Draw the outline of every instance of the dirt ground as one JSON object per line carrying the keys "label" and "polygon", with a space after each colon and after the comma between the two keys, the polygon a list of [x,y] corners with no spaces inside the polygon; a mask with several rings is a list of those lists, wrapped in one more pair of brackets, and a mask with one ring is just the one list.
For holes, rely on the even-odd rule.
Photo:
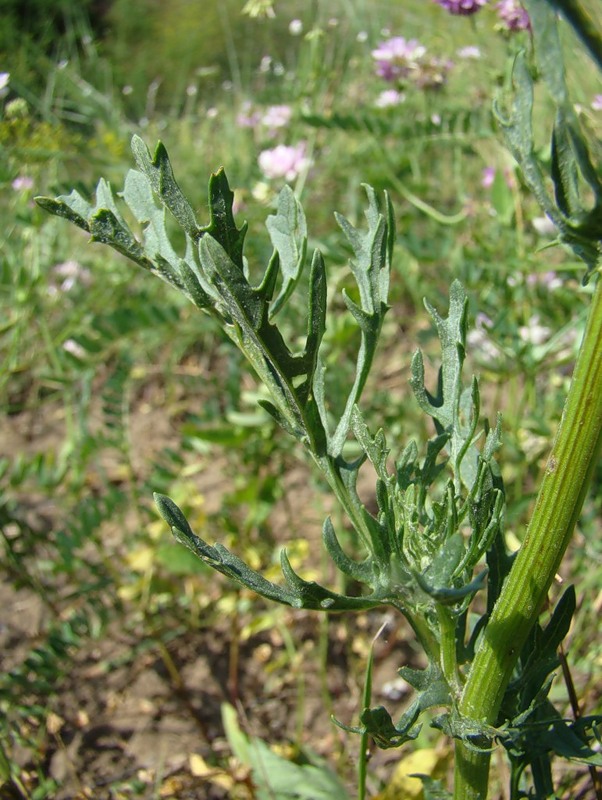
{"label": "dirt ground", "polygon": [[[231,763],[220,714],[223,702],[236,705],[243,730],[272,744],[308,747],[329,761],[353,791],[359,737],[343,733],[330,719],[331,713],[347,725],[356,722],[361,702],[362,678],[369,643],[385,621],[388,626],[375,645],[375,687],[385,688],[373,697],[374,704],[384,703],[394,716],[403,708],[408,689],[397,678],[396,668],[404,664],[422,666],[403,618],[381,613],[332,616],[327,623],[317,614],[282,608],[270,612],[264,603],[251,605],[250,594],[230,592],[239,601],[236,613],[217,613],[191,627],[183,627],[181,612],[162,609],[160,626],[132,604],[72,650],[65,672],[47,697],[29,695],[29,702],[48,706],[46,732],[41,731],[38,752],[44,776],[58,782],[55,800],[176,797],[180,800],[210,800],[247,796],[248,774]],[[32,587],[18,586],[3,569],[0,591],[0,668],[7,674],[44,639],[44,632],[54,613]],[[132,417],[132,441],[138,443],[131,459],[135,469],[144,469],[172,434],[177,423],[161,410],[161,391],[157,386],[138,397]],[[58,446],[65,423],[62,408],[46,403],[43,415],[16,414],[1,426],[4,453],[10,455]],[[281,524],[290,525],[291,516],[310,539],[310,562],[318,571],[323,563],[319,543],[323,509],[315,500],[306,467],[300,463],[285,479],[289,488],[287,506],[273,509]],[[209,514],[220,507],[225,462],[214,456],[197,475]],[[38,526],[51,532],[56,517],[61,515],[60,502],[30,497],[21,499]],[[37,782],[31,750],[15,744],[12,756],[33,791]],[[385,778],[399,754],[377,750],[371,763],[371,773]],[[273,622],[255,633],[240,635],[258,614],[273,614]],[[218,608],[221,576],[206,587]],[[2,800],[22,796],[6,786],[0,792]],[[220,784],[221,767],[229,774],[229,789]],[[101,472],[119,471],[119,464],[108,462]],[[121,535],[108,524],[108,543]]]}

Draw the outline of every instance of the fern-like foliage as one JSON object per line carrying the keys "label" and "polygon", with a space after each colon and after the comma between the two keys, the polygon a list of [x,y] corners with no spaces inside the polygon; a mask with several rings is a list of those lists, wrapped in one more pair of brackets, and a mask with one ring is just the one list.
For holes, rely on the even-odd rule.
{"label": "fern-like foliage", "polygon": [[444,109],[435,121],[431,118],[413,119],[410,123],[404,122],[400,115],[393,116],[375,111],[357,111],[353,113],[334,112],[328,116],[315,113],[305,114],[301,117],[305,123],[315,128],[336,129],[351,133],[368,133],[378,137],[394,135],[401,141],[408,142],[415,140],[436,139],[443,136],[460,140],[464,138],[471,141],[492,136],[495,130],[494,118],[488,105],[479,107]]}

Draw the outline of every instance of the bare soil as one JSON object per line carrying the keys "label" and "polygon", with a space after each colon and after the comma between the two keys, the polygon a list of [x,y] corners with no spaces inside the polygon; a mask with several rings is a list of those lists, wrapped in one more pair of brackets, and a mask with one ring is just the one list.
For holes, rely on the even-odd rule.
{"label": "bare soil", "polygon": [[[396,669],[403,664],[421,665],[404,619],[381,613],[331,616],[327,624],[316,614],[269,606],[215,578],[205,585],[205,616],[192,625],[191,618],[176,607],[146,612],[139,602],[124,602],[94,636],[84,637],[64,660],[64,671],[47,695],[26,694],[27,702],[47,708],[46,722],[40,727],[32,715],[29,731],[38,748],[12,743],[11,759],[29,793],[45,779],[53,779],[59,787],[50,794],[58,800],[164,797],[197,800],[253,796],[247,772],[232,762],[221,719],[221,705],[226,702],[236,705],[242,729],[273,744],[310,748],[328,761],[353,789],[359,738],[344,733],[331,722],[331,714],[349,725],[357,721],[368,645],[384,621],[388,623],[375,648],[375,687],[385,686],[387,697],[374,695],[374,704],[384,703],[395,716],[407,698],[402,687],[395,687]],[[77,575],[67,575],[54,610],[34,586],[18,582],[6,563],[0,586],[0,667],[5,674],[20,665],[36,646],[44,643],[47,627],[70,608],[67,598]],[[308,568],[320,571],[324,565],[319,542],[321,525],[326,507],[322,498],[316,499],[306,465],[296,464],[286,476],[287,500],[274,508],[272,530],[310,539]],[[139,477],[177,430],[178,418],[165,413],[161,386],[146,386],[131,409],[132,464]],[[61,447],[65,428],[64,409],[47,401],[40,409],[6,417],[0,432],[3,454],[9,457]],[[206,467],[195,474],[209,514],[217,513],[230,476],[223,475],[230,462],[215,453],[207,458]],[[54,500],[25,493],[17,498],[32,527],[50,536],[64,516],[60,495]],[[90,492],[100,491],[106,479],[119,481],[122,470],[118,455],[112,452],[90,468],[85,482]],[[109,522],[103,530],[109,552],[118,553],[125,548],[122,525]],[[374,754],[372,773],[385,778],[398,754],[379,751]],[[24,796],[16,787],[6,784],[0,791],[2,800]],[[219,600],[225,594],[233,599],[230,613],[224,613]],[[248,630],[258,616],[269,620],[254,633]],[[227,787],[215,777],[223,771],[230,777]]]}

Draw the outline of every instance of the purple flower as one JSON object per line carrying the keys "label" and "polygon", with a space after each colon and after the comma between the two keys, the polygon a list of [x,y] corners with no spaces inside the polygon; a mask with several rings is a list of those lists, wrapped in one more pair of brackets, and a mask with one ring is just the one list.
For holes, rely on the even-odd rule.
{"label": "purple flower", "polygon": [[275,148],[262,151],[259,156],[258,161],[261,170],[266,178],[271,179],[284,178],[288,181],[292,181],[308,168],[310,161],[306,154],[306,142],[301,142],[294,146],[279,145]]}
{"label": "purple flower", "polygon": [[435,0],[437,3],[452,14],[457,15],[471,15],[477,12],[486,4],[487,0]]}
{"label": "purple flower", "polygon": [[530,19],[528,14],[518,0],[502,0],[496,4],[496,8],[499,18],[508,31],[530,30]]}
{"label": "purple flower", "polygon": [[380,43],[378,47],[371,52],[376,64],[376,71],[378,75],[388,81],[392,81],[408,77],[413,70],[417,69],[419,63],[426,53],[426,48],[416,40],[407,40],[403,37],[393,37]]}
{"label": "purple flower", "polygon": [[596,111],[601,111],[602,109],[602,94],[598,94],[596,95],[595,95],[593,100],[591,104],[591,108]]}

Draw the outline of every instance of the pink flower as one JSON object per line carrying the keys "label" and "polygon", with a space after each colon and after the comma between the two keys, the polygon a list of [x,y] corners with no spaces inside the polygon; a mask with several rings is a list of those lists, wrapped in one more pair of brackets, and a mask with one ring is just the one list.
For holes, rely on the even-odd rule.
{"label": "pink flower", "polygon": [[493,327],[493,322],[486,314],[479,312],[475,319],[475,327],[468,332],[466,339],[470,351],[482,361],[491,365],[496,363],[500,359],[501,351],[490,337],[490,332]]}
{"label": "pink flower", "polygon": [[286,105],[276,105],[268,107],[261,119],[261,123],[266,127],[270,129],[280,128],[286,126],[289,122],[292,116],[292,110],[290,106]]}
{"label": "pink flower", "polygon": [[[493,184],[495,180],[497,172],[496,168],[492,166],[487,166],[482,170],[481,185],[485,188],[490,188]],[[504,181],[509,189],[513,189],[515,186],[515,180],[512,171],[507,167],[505,167],[502,172]]]}
{"label": "pink flower", "polygon": [[437,3],[452,14],[457,15],[471,15],[480,10],[480,8],[486,4],[487,0],[435,0]]}
{"label": "pink flower", "polygon": [[495,167],[490,166],[486,166],[482,171],[481,184],[483,188],[489,188],[492,186],[495,179],[496,171]]}
{"label": "pink flower", "polygon": [[517,0],[502,0],[495,5],[500,19],[508,31],[517,31],[530,29],[530,19],[527,12]]}
{"label": "pink flower", "polygon": [[259,112],[252,109],[252,105],[249,101],[245,101],[242,105],[237,117],[237,123],[239,127],[247,127],[254,128],[261,121],[261,116]]}
{"label": "pink flower", "polygon": [[272,149],[268,149],[261,152],[258,159],[259,166],[265,177],[269,179],[285,178],[288,181],[292,181],[309,167],[310,161],[306,154],[306,142],[301,142],[293,146],[279,145]]}
{"label": "pink flower", "polygon": [[553,271],[548,271],[544,273],[529,274],[526,279],[526,284],[529,286],[535,286],[540,285],[550,291],[560,288],[563,284],[563,280],[559,277],[557,273]]}
{"label": "pink flower", "polygon": [[408,77],[413,70],[417,69],[419,61],[426,55],[426,48],[415,39],[407,40],[403,37],[394,37],[380,43],[378,47],[372,51],[372,56],[376,62],[376,71],[378,75],[388,81]]}
{"label": "pink flower", "polygon": [[591,104],[591,108],[596,111],[601,111],[602,109],[602,94],[598,94],[596,95],[595,95],[593,100]]}
{"label": "pink flower", "polygon": [[34,182],[32,178],[28,176],[19,176],[13,180],[11,185],[14,191],[30,191],[34,186]]}

